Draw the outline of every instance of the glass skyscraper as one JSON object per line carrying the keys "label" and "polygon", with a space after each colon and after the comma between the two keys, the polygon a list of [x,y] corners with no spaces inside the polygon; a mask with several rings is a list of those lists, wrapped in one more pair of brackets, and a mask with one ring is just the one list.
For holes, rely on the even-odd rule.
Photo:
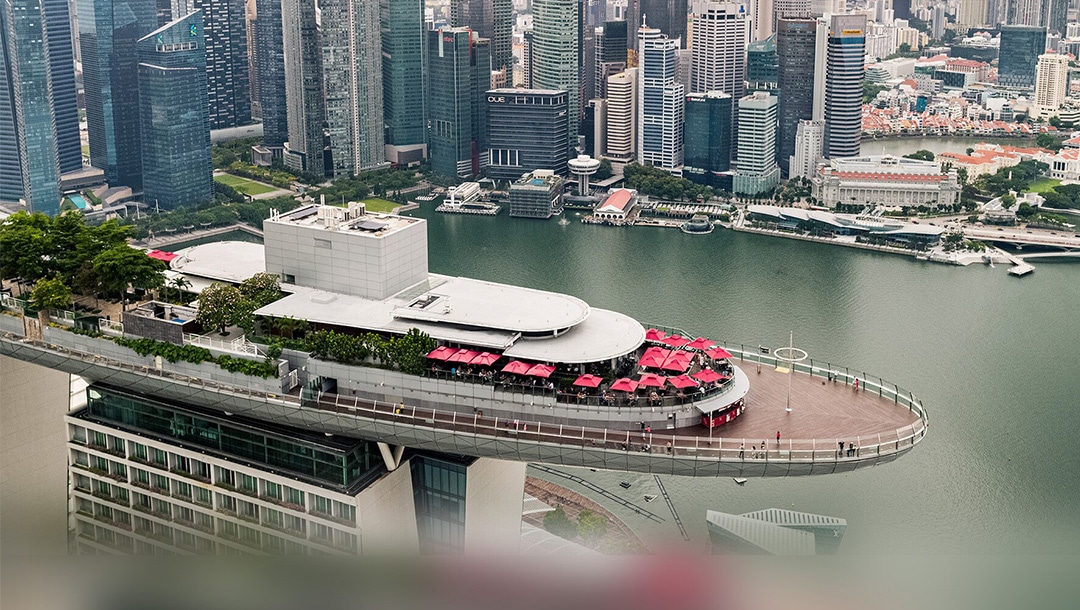
{"label": "glass skyscraper", "polygon": [[323,91],[322,47],[314,0],[282,0],[283,38],[288,134],[288,138],[284,153],[284,162],[290,168],[320,176],[326,174],[325,155],[325,125],[326,116]]}
{"label": "glass skyscraper", "polygon": [[468,27],[428,31],[429,85],[428,109],[430,118],[429,155],[433,171],[446,176],[468,177],[479,174],[486,164],[484,136],[486,132],[485,93],[490,85],[490,41],[476,36]]}
{"label": "glass skyscraper", "polygon": [[450,23],[452,27],[469,27],[481,37],[491,40],[492,70],[499,70],[505,67],[511,69],[513,65],[512,44],[512,31],[514,20],[512,0],[452,0],[450,6]]}
{"label": "glass skyscraper", "polygon": [[380,0],[384,116],[388,160],[395,163],[410,163],[421,159],[424,153],[426,125],[425,90],[426,71],[425,50],[427,42],[424,27],[424,4],[422,0]]}
{"label": "glass skyscraper", "polygon": [[[197,10],[202,10],[205,27],[204,37],[206,48],[209,109],[211,130],[251,124],[251,113],[249,79],[247,60],[247,35],[244,2],[240,0],[172,0],[171,18],[179,18]],[[280,7],[278,13],[280,19]]]}
{"label": "glass skyscraper", "polygon": [[138,74],[144,178],[144,199],[149,204],[168,208],[207,201],[213,197],[209,113],[206,67],[206,53],[202,11],[195,11],[156,30],[138,41]]}
{"label": "glass skyscraper", "polygon": [[573,136],[571,145],[575,145],[581,107],[580,96],[580,71],[581,67],[579,42],[581,27],[580,1],[576,0],[534,0],[533,5],[534,22],[531,52],[531,88],[536,89],[567,91],[568,97],[568,107],[570,112],[569,129]]}
{"label": "glass skyscraper", "polygon": [[280,148],[288,139],[288,126],[285,75],[285,64],[282,22],[282,4],[280,0],[256,0],[257,19],[256,24],[256,70],[258,75],[259,89],[258,93],[260,109],[262,114],[264,145],[273,148]]}
{"label": "glass skyscraper", "polygon": [[1038,56],[1046,52],[1046,28],[1033,26],[1015,25],[1001,26],[998,78],[999,84],[1006,87],[1033,88],[1035,84],[1035,76]]}
{"label": "glass skyscraper", "polygon": [[77,97],[77,89],[75,80],[72,23],[68,0],[42,0],[44,12],[46,32],[48,36],[49,70],[53,113],[56,127],[56,146],[61,174],[82,170],[82,158]]}
{"label": "glass skyscraper", "polygon": [[659,29],[643,28],[638,30],[640,59],[639,72],[640,84],[638,92],[640,127],[638,131],[638,159],[640,163],[675,172],[679,171],[683,163],[684,86],[676,82],[676,59],[677,41],[664,36]]}
{"label": "glass skyscraper", "polygon": [[779,122],[777,136],[777,160],[784,173],[790,172],[790,157],[795,154],[795,138],[799,123],[813,118],[816,60],[817,22],[812,19],[781,19],[777,21],[776,42],[778,60],[777,81],[779,92]]}
{"label": "glass skyscraper", "polygon": [[683,176],[695,182],[710,185],[720,185],[715,175],[730,170],[732,98],[724,93],[715,91],[707,93],[692,93],[687,95],[685,107],[685,135]]}
{"label": "glass skyscraper", "polygon": [[827,41],[825,104],[825,156],[831,158],[858,156],[860,152],[862,128],[862,98],[863,92],[866,15],[833,15]]}

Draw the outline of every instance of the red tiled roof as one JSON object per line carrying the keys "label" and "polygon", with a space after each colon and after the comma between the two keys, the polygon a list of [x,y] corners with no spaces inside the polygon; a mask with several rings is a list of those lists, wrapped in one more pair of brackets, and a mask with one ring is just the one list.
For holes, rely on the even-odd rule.
{"label": "red tiled roof", "polygon": [[628,211],[628,207],[632,199],[632,191],[625,189],[619,189],[612,193],[596,211],[612,211],[616,210],[624,213]]}

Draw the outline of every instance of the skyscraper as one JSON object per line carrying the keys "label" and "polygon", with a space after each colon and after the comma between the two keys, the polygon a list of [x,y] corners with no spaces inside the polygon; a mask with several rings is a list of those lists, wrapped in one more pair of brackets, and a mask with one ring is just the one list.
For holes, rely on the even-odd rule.
{"label": "skyscraper", "polygon": [[534,0],[533,5],[534,24],[531,51],[531,87],[537,89],[568,91],[569,130],[575,137],[571,139],[576,143],[580,113],[580,57],[579,36],[581,15],[579,0]]}
{"label": "skyscraper", "polygon": [[1068,56],[1059,54],[1044,54],[1039,56],[1036,73],[1033,118],[1053,116],[1065,101],[1068,80],[1069,60]]}
{"label": "skyscraper", "polygon": [[56,144],[61,174],[82,170],[82,157],[76,84],[75,77],[73,21],[69,12],[69,0],[42,0],[46,31],[48,38],[49,72],[51,83],[52,108],[56,127]]}
{"label": "skyscraper", "polygon": [[1018,25],[1001,26],[998,77],[999,84],[1008,87],[1029,88],[1034,86],[1036,67],[1038,56],[1046,51],[1046,28],[1034,26]]}
{"label": "skyscraper", "polygon": [[[692,50],[691,83],[691,92],[700,93],[719,91],[729,95],[734,100],[740,100],[745,93],[747,47],[750,39],[750,18],[746,11],[745,5],[711,0],[694,0],[692,4],[691,29]],[[737,129],[737,102],[733,102],[732,128]],[[732,143],[734,153],[737,140],[733,134]]]}
{"label": "skyscraper", "polygon": [[988,25],[988,0],[961,0],[956,19],[957,24],[961,26],[974,27]]}
{"label": "skyscraper", "polygon": [[733,181],[735,193],[751,195],[756,195],[770,191],[777,185],[780,175],[780,169],[776,163],[776,142],[777,98],[766,93],[759,91],[745,97],[739,101],[738,150],[738,167]]}
{"label": "skyscraper", "polygon": [[626,69],[627,51],[627,25],[625,21],[609,21],[596,28],[595,59],[595,96],[599,98],[606,97],[606,86],[607,78]]}
{"label": "skyscraper", "polygon": [[637,107],[636,82],[637,68],[631,68],[621,73],[609,76],[606,85],[607,99],[605,156],[615,161],[626,163],[634,160],[636,154],[637,134]]}
{"label": "skyscraper", "polygon": [[104,171],[106,181],[114,186],[125,185],[137,192],[142,191],[142,161],[139,110],[137,41],[157,27],[156,4],[154,0],[79,0],[77,11],[85,97],[85,105],[91,165]]}
{"label": "skyscraper", "polygon": [[432,168],[438,174],[453,177],[470,177],[480,174],[487,161],[484,143],[486,94],[490,84],[490,41],[479,37],[467,27],[427,31],[428,49],[428,106],[430,129],[428,136],[429,156]]}
{"label": "skyscraper", "polygon": [[750,43],[747,48],[747,85],[749,90],[771,90],[777,88],[777,78],[778,62],[776,38],[775,34],[763,39]]}
{"label": "skyscraper", "polygon": [[687,0],[627,0],[626,19],[630,32],[635,32],[644,25],[650,28],[658,29],[670,39],[681,41],[681,46],[685,47],[687,42]]}
{"label": "skyscraper", "polygon": [[862,98],[863,92],[866,15],[832,15],[827,45],[825,100],[825,121],[826,125],[825,144],[826,157],[832,158],[857,156],[860,152],[862,125]]}
{"label": "skyscraper", "polygon": [[386,127],[386,158],[393,163],[407,164],[422,159],[426,154],[425,63],[426,38],[423,19],[424,5],[422,0],[380,0],[384,117]]}
{"label": "skyscraper", "polygon": [[204,27],[201,9],[179,18],[152,32],[138,41],[138,74],[142,144],[144,197],[147,202],[167,208],[209,201],[213,196],[209,112]]}
{"label": "skyscraper", "polygon": [[486,93],[489,161],[486,176],[500,180],[517,180],[525,173],[537,170],[551,170],[560,175],[566,175],[568,154],[571,148],[569,134],[567,101],[569,94],[565,91],[529,89],[494,89]]}
{"label": "skyscraper", "polygon": [[282,8],[283,4],[281,0],[256,0],[256,9],[257,13],[255,42],[256,48],[256,68],[259,84],[258,96],[262,119],[264,145],[273,149],[280,149],[289,138],[289,134],[285,74],[285,59],[283,37]]}
{"label": "skyscraper", "polygon": [[53,215],[60,211],[60,169],[56,141],[57,134],[51,94],[50,63],[45,8],[41,0],[4,0],[0,5],[0,123],[0,152],[4,154],[0,164],[5,176],[0,177],[0,200],[16,201],[23,198],[31,210]]}
{"label": "skyscraper", "polygon": [[326,173],[324,156],[325,140],[324,124],[326,117],[323,94],[322,48],[319,29],[317,24],[314,0],[282,0],[283,38],[288,136],[284,152],[284,163],[292,169],[320,176]]}
{"label": "skyscraper", "polygon": [[1043,9],[1044,18],[1043,25],[1047,27],[1050,31],[1055,31],[1063,35],[1066,33],[1066,29],[1069,22],[1068,16],[1069,0],[1044,0]]}
{"label": "skyscraper", "polygon": [[450,4],[450,23],[452,27],[469,27],[480,37],[490,40],[492,52],[492,71],[513,66],[512,44],[513,16],[513,4],[511,0],[452,0]]}
{"label": "skyscraper", "polygon": [[777,81],[780,92],[777,149],[778,162],[785,173],[790,173],[789,162],[791,156],[795,154],[795,139],[797,127],[801,121],[813,118],[813,106],[815,91],[817,28],[815,19],[781,19],[777,23],[777,44],[778,66]]}
{"label": "skyscraper", "polygon": [[683,164],[684,90],[682,85],[676,82],[676,53],[679,42],[663,35],[659,29],[642,28],[638,30],[639,44],[639,71],[638,104],[640,120],[638,131],[637,159],[641,164],[650,165],[678,174]]}
{"label": "skyscraper", "polygon": [[385,163],[382,66],[379,5],[369,0],[325,0],[320,3],[326,121],[329,138],[333,176],[349,176]]}
{"label": "skyscraper", "polygon": [[710,185],[718,185],[717,174],[730,170],[732,101],[729,95],[720,92],[692,93],[686,96],[685,115],[685,139],[683,176],[693,181]]}
{"label": "skyscraper", "polygon": [[817,163],[822,158],[824,138],[824,122],[819,120],[806,120],[799,121],[795,137],[794,154],[790,160],[788,173],[790,178],[805,177],[812,177],[816,170]]}
{"label": "skyscraper", "polygon": [[172,18],[177,19],[197,10],[202,10],[205,29],[206,58],[210,120],[211,130],[250,124],[251,120],[245,4],[242,0],[172,0]]}

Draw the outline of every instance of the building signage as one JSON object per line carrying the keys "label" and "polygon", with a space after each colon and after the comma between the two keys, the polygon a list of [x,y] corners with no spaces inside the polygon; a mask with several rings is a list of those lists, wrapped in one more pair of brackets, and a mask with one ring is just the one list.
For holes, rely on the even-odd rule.
{"label": "building signage", "polygon": [[497,96],[488,96],[487,99],[488,102],[497,103],[501,103],[505,102],[505,97],[501,96],[495,97]]}
{"label": "building signage", "polygon": [[842,35],[862,35],[862,30],[842,30]]}

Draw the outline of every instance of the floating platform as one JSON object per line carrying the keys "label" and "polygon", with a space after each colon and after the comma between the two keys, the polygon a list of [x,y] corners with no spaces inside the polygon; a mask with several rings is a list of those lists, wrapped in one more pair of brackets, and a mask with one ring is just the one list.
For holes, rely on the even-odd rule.
{"label": "floating platform", "polygon": [[464,214],[490,216],[496,216],[501,210],[500,206],[493,204],[485,206],[450,206],[446,204],[442,204],[435,208],[435,211],[443,213]]}
{"label": "floating platform", "polygon": [[1035,269],[1032,265],[1025,263],[1021,262],[1010,268],[1008,271],[1009,274],[1014,276],[1021,277],[1025,276],[1033,272]]}

